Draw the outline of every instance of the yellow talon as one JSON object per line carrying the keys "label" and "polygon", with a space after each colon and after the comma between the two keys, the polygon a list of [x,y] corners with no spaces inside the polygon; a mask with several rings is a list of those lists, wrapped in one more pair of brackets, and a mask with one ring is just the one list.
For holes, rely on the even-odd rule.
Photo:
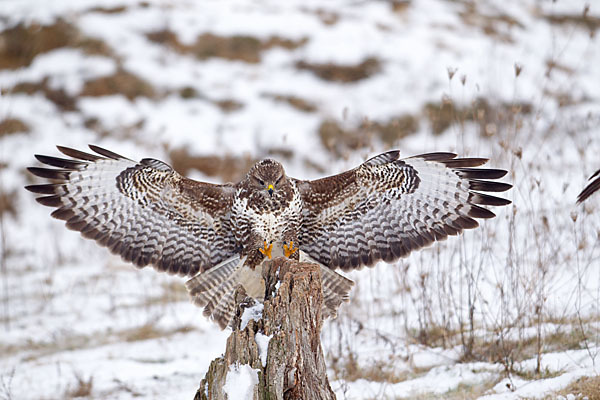
{"label": "yellow talon", "polygon": [[285,244],[283,246],[284,250],[284,254],[286,258],[288,258],[298,250],[298,248],[294,248],[293,241],[290,241],[290,242],[289,246]]}
{"label": "yellow talon", "polygon": [[259,250],[262,254],[266,256],[270,259],[272,258],[271,254],[273,246],[273,244],[267,244],[266,240],[265,242],[264,240],[264,248],[259,248]]}

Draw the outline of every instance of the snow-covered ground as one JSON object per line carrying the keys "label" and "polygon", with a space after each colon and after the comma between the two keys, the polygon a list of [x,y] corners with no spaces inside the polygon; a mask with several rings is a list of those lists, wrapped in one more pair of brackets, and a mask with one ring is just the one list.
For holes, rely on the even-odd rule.
{"label": "snow-covered ground", "polygon": [[[449,151],[490,158],[490,166],[510,170],[505,180],[516,185],[507,195],[515,205],[496,210],[496,219],[482,222],[481,228],[414,254],[392,266],[383,264],[350,275],[357,283],[350,303],[342,305],[337,320],[326,322],[322,335],[332,386],[340,399],[405,398],[416,397],[510,399],[555,397],[577,379],[598,376],[600,305],[600,195],[577,207],[574,200],[590,174],[600,167],[600,44],[600,7],[580,1],[438,1],[230,1],[226,2],[109,0],[2,0],[0,7],[0,186],[1,240],[0,333],[0,399],[99,398],[192,398],[211,360],[222,353],[228,332],[222,332],[188,301],[182,278],[163,275],[149,269],[138,270],[67,229],[21,188],[34,181],[24,168],[35,164],[33,153],[57,155],[56,143],[81,149],[92,142],[134,159],[152,156],[184,167],[189,177],[216,182],[236,176],[249,161],[269,155],[280,159],[291,176],[309,179],[353,167],[371,155],[394,147],[406,156],[429,151]],[[180,155],[203,160],[195,170],[181,161]]]}

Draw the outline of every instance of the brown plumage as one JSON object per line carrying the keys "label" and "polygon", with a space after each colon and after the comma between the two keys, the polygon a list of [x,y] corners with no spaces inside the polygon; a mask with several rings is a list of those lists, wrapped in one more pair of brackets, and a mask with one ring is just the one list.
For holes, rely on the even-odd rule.
{"label": "brown plumage", "polygon": [[478,168],[488,159],[476,158],[458,158],[452,153],[432,153],[401,159],[397,150],[375,156],[356,168],[336,175],[312,181],[299,180],[287,176],[282,165],[274,160],[262,160],[253,166],[243,180],[235,184],[214,185],[185,178],[161,161],[146,159],[136,162],[96,146],[90,146],[95,155],[63,147],[57,149],[72,159],[36,156],[39,161],[54,168],[29,168],[30,172],[53,183],[28,186],[27,190],[44,195],[36,200],[55,209],[52,216],[66,221],[66,225],[140,267],[151,265],[158,270],[194,277],[186,284],[195,303],[205,308],[205,314],[211,316],[223,327],[230,323],[235,307],[234,292],[240,284],[250,297],[261,298],[264,294],[259,268],[265,257],[282,255],[319,263],[322,267],[323,286],[326,303],[325,315],[334,316],[341,301],[346,300],[353,283],[332,270],[339,268],[345,271],[373,265],[380,260],[391,262],[433,242],[478,226],[476,219],[494,217],[493,213],[483,206],[499,206],[509,204],[508,200],[482,193],[507,191],[512,185],[493,181],[507,174],[505,170]]}

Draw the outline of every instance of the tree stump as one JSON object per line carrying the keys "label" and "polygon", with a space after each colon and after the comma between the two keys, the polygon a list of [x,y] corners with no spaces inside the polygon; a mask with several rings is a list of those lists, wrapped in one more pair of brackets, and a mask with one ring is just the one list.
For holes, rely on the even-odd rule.
{"label": "tree stump", "polygon": [[[201,383],[194,400],[236,400],[240,398],[257,400],[268,399],[336,399],[329,385],[320,339],[323,302],[320,268],[317,264],[301,263],[281,258],[264,263],[263,274],[266,285],[266,293],[262,315],[243,326],[247,319],[247,314],[242,319],[243,305],[238,312],[234,329],[227,341],[225,354],[211,362],[209,369]],[[245,309],[246,313],[258,310],[260,305]]]}

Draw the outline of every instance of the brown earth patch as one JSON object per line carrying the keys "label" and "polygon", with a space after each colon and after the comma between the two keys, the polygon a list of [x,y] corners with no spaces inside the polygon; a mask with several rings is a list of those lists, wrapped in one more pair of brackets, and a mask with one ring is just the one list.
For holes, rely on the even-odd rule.
{"label": "brown earth patch", "polygon": [[190,86],[185,86],[187,87],[180,88],[178,93],[181,98],[186,99],[200,98],[201,96],[199,92],[194,88]]}
{"label": "brown earth patch", "polygon": [[223,99],[219,100],[211,101],[225,113],[230,113],[239,110],[243,108],[243,103],[237,101],[233,99]]}
{"label": "brown earth patch", "polygon": [[477,2],[464,2],[464,9],[458,13],[465,25],[472,26],[480,29],[485,34],[491,37],[493,37],[504,42],[512,43],[514,40],[508,32],[515,27],[524,28],[523,24],[510,15],[499,12],[491,15],[481,12],[477,7]]}
{"label": "brown earth patch", "polygon": [[385,144],[389,147],[393,145],[398,140],[418,131],[419,127],[419,122],[417,118],[409,114],[404,114],[397,117],[395,117],[386,122],[368,121],[364,121],[361,127],[367,130],[372,130],[376,137],[377,137]]}
{"label": "brown earth patch", "polygon": [[500,103],[494,104],[483,98],[477,98],[468,106],[458,106],[450,99],[445,99],[438,103],[428,103],[424,105],[423,112],[424,116],[429,120],[432,132],[437,135],[441,134],[452,125],[460,125],[466,122],[475,122],[479,125],[481,135],[488,137],[494,136],[501,128],[514,123],[519,115],[527,115],[533,113],[533,106],[529,103]]}
{"label": "brown earth patch", "polygon": [[358,64],[354,65],[342,65],[331,63],[310,63],[303,61],[298,61],[296,64],[296,68],[300,70],[307,70],[313,73],[323,80],[334,82],[350,83],[359,81],[370,77],[380,71],[381,67],[380,61],[376,58],[370,57]]}
{"label": "brown earth patch", "polygon": [[250,168],[257,160],[247,156],[238,157],[234,156],[196,156],[190,155],[186,149],[176,149],[169,152],[172,167],[181,174],[185,175],[191,170],[195,169],[210,177],[217,177],[224,182],[237,182],[241,180]]}
{"label": "brown earth patch", "polygon": [[261,61],[261,52],[275,47],[279,47],[291,50],[295,49],[307,43],[308,39],[304,38],[296,41],[275,36],[263,40],[250,36],[239,35],[231,36],[220,36],[208,33],[199,36],[192,45],[186,45],[180,42],[174,32],[165,29],[160,31],[150,32],[146,36],[150,41],[167,46],[178,52],[188,54],[194,54],[198,59],[220,58],[231,60],[237,60],[252,63],[257,63]]}
{"label": "brown earth patch", "polygon": [[317,16],[322,23],[327,26],[333,26],[339,21],[340,17],[338,13],[334,11],[321,8],[315,9],[303,9],[303,11],[309,14],[313,14]]}
{"label": "brown earth patch", "polygon": [[34,58],[39,54],[45,53],[58,48],[67,47],[80,48],[88,54],[95,54],[108,56],[112,53],[109,47],[101,40],[83,36],[76,26],[58,18],[52,25],[41,25],[37,23],[26,25],[22,23],[0,32],[0,69],[13,69],[30,65]]}
{"label": "brown earth patch", "polygon": [[392,11],[393,11],[397,13],[402,13],[408,10],[412,2],[412,0],[393,0],[391,1],[391,5]]}
{"label": "brown earth patch", "polygon": [[286,103],[294,108],[303,112],[310,113],[317,111],[317,108],[315,104],[307,100],[301,98],[297,96],[289,95],[285,95],[270,93],[264,93],[263,97],[269,98],[277,102]]}
{"label": "brown earth patch", "polygon": [[104,126],[98,118],[94,117],[89,117],[84,120],[84,125],[86,128],[95,132],[101,137],[112,137],[120,139],[120,140],[127,139],[134,141],[139,140],[139,133],[144,127],[146,122],[143,118],[133,123],[121,125],[115,128],[109,129]]}
{"label": "brown earth patch", "polygon": [[76,98],[68,94],[62,89],[53,89],[48,85],[49,78],[45,77],[39,82],[23,82],[16,85],[11,89],[3,92],[4,93],[23,93],[28,95],[32,95],[36,93],[42,93],[48,100],[52,102],[62,111],[77,111],[76,102]]}
{"label": "brown earth patch", "polygon": [[17,214],[17,208],[16,204],[18,199],[16,191],[12,191],[10,192],[0,192],[0,216],[10,215],[15,218]]}
{"label": "brown earth patch", "polygon": [[117,14],[125,12],[128,8],[125,6],[107,7],[103,7],[100,6],[89,9],[88,12],[92,12],[104,14]]}
{"label": "brown earth patch", "polygon": [[80,96],[88,96],[95,97],[120,94],[131,100],[140,97],[156,98],[157,94],[154,88],[150,83],[139,77],[122,69],[120,69],[112,75],[102,77],[86,82]]}
{"label": "brown earth patch", "polygon": [[600,18],[588,15],[586,11],[580,15],[557,14],[553,14],[543,15],[543,18],[547,20],[549,23],[559,25],[570,25],[578,27],[584,27],[589,30],[591,34],[594,34],[596,30],[600,29]]}
{"label": "brown earth patch", "polygon": [[29,127],[26,123],[19,119],[15,118],[7,118],[0,121],[0,137],[12,134],[19,133],[26,133],[30,131]]}
{"label": "brown earth patch", "polygon": [[384,122],[364,120],[356,127],[352,128],[344,128],[337,122],[333,120],[329,120],[323,121],[318,130],[318,134],[324,147],[337,157],[346,158],[350,152],[364,148],[369,148],[373,144],[373,140],[377,139],[389,147],[394,145],[396,141],[406,136],[417,132],[419,128],[419,122],[418,118],[409,114],[404,114]]}

